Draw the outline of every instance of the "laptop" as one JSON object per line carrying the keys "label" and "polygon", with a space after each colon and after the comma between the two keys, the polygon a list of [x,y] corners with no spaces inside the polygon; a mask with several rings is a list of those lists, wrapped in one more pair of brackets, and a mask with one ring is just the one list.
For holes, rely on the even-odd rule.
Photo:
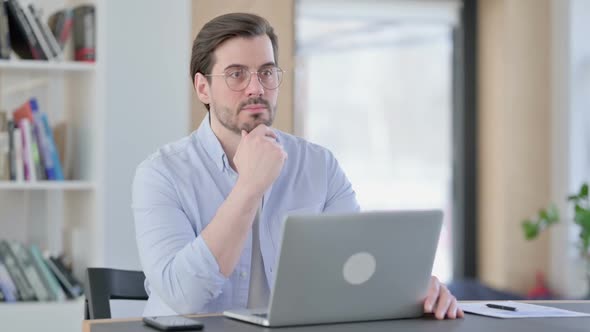
{"label": "laptop", "polygon": [[227,317],[269,327],[407,318],[423,316],[423,302],[426,296],[442,223],[442,212],[438,210],[426,211],[395,211],[289,216],[285,220],[275,277],[268,308],[260,309],[227,310],[223,314]]}

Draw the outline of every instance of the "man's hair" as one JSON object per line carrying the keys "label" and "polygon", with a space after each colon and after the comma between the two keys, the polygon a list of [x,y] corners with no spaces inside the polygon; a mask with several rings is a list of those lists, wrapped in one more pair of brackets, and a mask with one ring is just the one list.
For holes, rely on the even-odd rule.
{"label": "man's hair", "polygon": [[[278,63],[278,41],[274,30],[267,20],[255,14],[243,13],[232,13],[219,16],[206,23],[197,35],[193,43],[190,65],[190,71],[191,79],[194,85],[195,73],[210,74],[216,60],[213,54],[217,47],[227,40],[237,37],[253,38],[259,36],[267,35],[272,43],[275,63]],[[204,105],[209,111],[209,104]],[[209,77],[206,78],[211,82]]]}

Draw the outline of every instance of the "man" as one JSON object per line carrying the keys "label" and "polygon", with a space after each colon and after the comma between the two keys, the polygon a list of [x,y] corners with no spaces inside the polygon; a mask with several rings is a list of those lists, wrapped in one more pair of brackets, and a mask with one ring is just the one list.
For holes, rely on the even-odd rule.
{"label": "man", "polygon": [[[209,112],[198,129],[186,138],[163,147],[138,167],[133,186],[133,205],[139,254],[146,278],[146,286],[149,296],[144,315],[167,315],[222,311],[231,308],[255,308],[267,306],[278,249],[281,224],[284,216],[292,212],[354,212],[359,210],[354,191],[333,155],[324,148],[271,128],[276,112],[276,103],[283,72],[277,65],[277,38],[268,22],[257,15],[237,13],[218,17],[207,23],[198,34],[193,44],[190,69],[195,91]],[[424,305],[425,313],[433,312],[438,319],[462,317],[463,313],[446,287],[433,276]]]}

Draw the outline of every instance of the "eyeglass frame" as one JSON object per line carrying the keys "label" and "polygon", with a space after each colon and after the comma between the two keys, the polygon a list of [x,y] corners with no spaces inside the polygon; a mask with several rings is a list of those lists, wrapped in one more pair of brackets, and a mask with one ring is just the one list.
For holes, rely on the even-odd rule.
{"label": "eyeglass frame", "polygon": [[260,68],[267,66],[272,66],[273,69],[276,69],[281,72],[281,79],[277,87],[273,88],[267,88],[261,80],[259,75],[260,69],[256,71],[249,71],[246,66],[237,65],[229,66],[226,70],[233,68],[238,68],[242,69],[249,74],[248,82],[242,89],[238,90],[232,89],[229,84],[227,80],[227,73],[225,72],[221,74],[203,74],[203,76],[208,77],[216,77],[223,76],[226,84],[229,89],[236,92],[244,91],[250,85],[251,81],[252,75],[255,74],[259,82],[265,89],[270,90],[275,90],[279,88],[282,83],[282,77],[285,73],[285,70],[274,64],[268,64],[261,66]]}

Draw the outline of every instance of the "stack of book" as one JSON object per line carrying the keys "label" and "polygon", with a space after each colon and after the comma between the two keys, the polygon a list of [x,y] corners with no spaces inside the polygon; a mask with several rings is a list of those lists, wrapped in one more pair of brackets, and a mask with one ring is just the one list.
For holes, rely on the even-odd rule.
{"label": "stack of book", "polygon": [[13,241],[0,240],[0,301],[6,302],[29,301],[63,301],[81,296],[84,292],[82,284],[75,278],[64,263],[63,257],[59,256],[44,255],[36,245],[26,246],[19,242]]}
{"label": "stack of book", "polygon": [[76,60],[83,61],[94,61],[94,6],[84,5],[73,8],[66,8],[51,15],[46,23],[42,18],[42,14],[39,8],[32,4],[25,7],[17,0],[0,0],[0,59],[9,59],[12,50],[22,59],[45,60],[62,60],[66,43],[73,34],[76,39]]}
{"label": "stack of book", "polygon": [[41,19],[39,10],[32,4],[26,7],[22,6],[18,0],[5,0],[1,11],[0,20],[4,21],[0,25],[1,26],[7,26],[8,34],[3,34],[0,38],[0,45],[1,53],[5,58],[6,54],[10,54],[10,47],[22,59],[48,60],[61,58],[63,51],[54,35],[47,24]]}
{"label": "stack of book", "polygon": [[46,113],[40,111],[36,98],[31,98],[10,114],[6,112],[0,112],[0,181],[27,181],[32,182],[40,180],[64,180],[62,168],[55,142],[53,132]]}

